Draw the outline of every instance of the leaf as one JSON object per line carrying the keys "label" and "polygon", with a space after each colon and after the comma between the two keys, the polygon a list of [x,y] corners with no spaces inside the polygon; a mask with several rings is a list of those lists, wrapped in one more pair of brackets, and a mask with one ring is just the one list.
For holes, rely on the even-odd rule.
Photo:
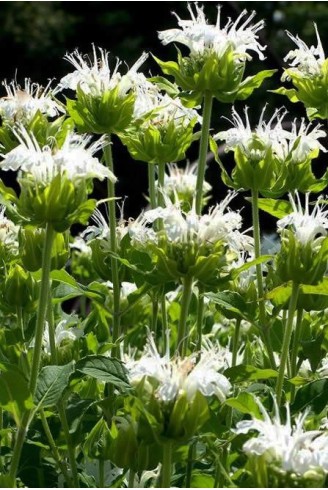
{"label": "leaf", "polygon": [[126,370],[123,364],[120,360],[99,355],[92,355],[84,358],[77,362],[75,370],[92,377],[100,381],[103,381],[125,389],[130,387],[126,374]]}
{"label": "leaf", "polygon": [[195,470],[192,474],[191,483],[191,488],[213,488],[214,486],[215,481],[213,476],[206,474],[202,472],[195,472]]}
{"label": "leaf", "polygon": [[256,88],[259,88],[264,80],[265,79],[270,77],[278,70],[275,69],[271,70],[264,70],[259,72],[253,76],[250,76],[244,79],[242,83],[239,86],[236,98],[238,100],[244,100],[250,96]]}
{"label": "leaf", "polygon": [[321,413],[324,408],[326,408],[328,401],[328,379],[321,379],[312,382],[298,389],[296,395],[295,400],[291,407],[293,413],[298,413],[304,411],[310,405],[315,414]]}
{"label": "leaf", "polygon": [[238,276],[241,272],[245,271],[254,266],[262,263],[267,262],[270,260],[272,260],[273,256],[271,255],[263,255],[251,261],[247,262],[243,265],[239,267],[232,270],[230,275],[234,278],[238,277]]}
{"label": "leaf", "polygon": [[242,392],[235,398],[231,398],[226,400],[225,404],[235,409],[244,414],[248,414],[260,419],[262,418],[260,409],[256,401],[254,396],[246,392]]}
{"label": "leaf", "polygon": [[315,285],[301,285],[301,292],[304,294],[326,295],[328,295],[328,277],[324,277],[322,281],[319,284]]}
{"label": "leaf", "polygon": [[258,203],[259,209],[260,209],[277,218],[280,219],[284,218],[288,214],[292,213],[293,209],[289,201],[282,200],[278,200],[267,198],[259,198]]}
{"label": "leaf", "polygon": [[289,282],[277,287],[270,291],[266,293],[265,297],[268,299],[273,300],[273,301],[276,306],[280,306],[285,305],[288,301],[291,295],[292,289],[291,282],[290,284]]}
{"label": "leaf", "polygon": [[247,311],[247,304],[243,297],[239,293],[232,291],[224,291],[216,293],[208,293],[204,296],[214,303],[225,312],[230,312],[240,317],[245,318],[248,316],[245,314]]}
{"label": "leaf", "polygon": [[277,371],[270,369],[261,369],[251,365],[237,365],[239,366],[232,367],[225,370],[224,375],[229,378],[232,383],[239,382],[255,380],[260,379],[265,379],[276,378],[278,375]]}
{"label": "leaf", "polygon": [[48,406],[56,405],[59,401],[62,394],[68,385],[70,376],[73,371],[73,361],[68,364],[63,366],[47,366],[43,368],[38,376],[34,400],[38,407],[38,408]]}
{"label": "leaf", "polygon": [[0,377],[0,406],[11,413],[13,416],[18,427],[23,415],[26,411],[33,408],[33,403],[32,396],[28,387],[28,383],[23,374],[16,366],[6,363],[1,362],[0,365],[1,372]]}

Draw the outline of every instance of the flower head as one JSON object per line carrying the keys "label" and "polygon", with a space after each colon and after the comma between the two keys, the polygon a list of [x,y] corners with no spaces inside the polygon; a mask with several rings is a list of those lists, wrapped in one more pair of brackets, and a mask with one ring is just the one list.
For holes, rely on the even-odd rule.
{"label": "flower head", "polygon": [[153,379],[157,385],[155,390],[156,396],[164,403],[174,402],[180,395],[185,394],[190,402],[198,391],[206,397],[213,396],[217,396],[220,401],[224,401],[231,388],[229,381],[224,375],[218,372],[222,367],[222,361],[215,347],[209,348],[202,353],[200,361],[196,364],[196,355],[192,355],[188,357],[184,358],[177,356],[170,358],[170,353],[168,348],[163,356],[160,356],[153,338],[149,333],[148,338],[142,357],[138,360],[126,358],[126,367],[128,371],[128,376],[132,385],[136,385],[145,377]]}
{"label": "flower head", "polygon": [[70,54],[66,54],[64,58],[72,64],[75,70],[61,79],[58,90],[67,89],[75,90],[79,87],[85,93],[96,97],[102,95],[105,91],[114,89],[117,87],[122,97],[126,95],[127,91],[132,88],[138,69],[144,62],[148,56],[145,52],[125,75],[121,75],[119,68],[122,62],[117,60],[115,68],[112,71],[109,65],[109,53],[102,48],[98,48],[93,45],[93,54],[92,58],[83,55],[77,50]]}
{"label": "flower head", "polygon": [[5,155],[0,155],[4,158],[0,163],[0,167],[4,170],[20,170],[24,174],[32,177],[36,182],[46,184],[50,182],[59,174],[65,173],[68,179],[74,181],[80,181],[84,179],[88,179],[97,178],[101,180],[108,178],[113,181],[116,180],[112,172],[100,163],[93,155],[106,144],[103,137],[94,143],[90,144],[91,136],[78,135],[74,133],[68,133],[62,146],[58,149],[47,145],[41,147],[32,133],[28,133],[24,127],[20,126],[14,133],[20,144],[15,148]]}
{"label": "flower head", "polygon": [[23,89],[15,80],[8,84],[5,80],[3,84],[7,92],[7,96],[0,98],[0,115],[4,122],[10,124],[18,123],[25,124],[30,122],[38,111],[49,117],[55,117],[60,113],[64,113],[65,109],[52,98],[52,91],[50,87],[51,80],[45,88],[36,83],[32,83],[30,79],[26,78]]}
{"label": "flower head", "polygon": [[[57,325],[55,329],[55,346],[60,347],[64,341],[75,341],[83,336],[83,329],[76,327],[71,326],[74,321],[74,317],[68,317],[68,318],[60,321]],[[46,322],[46,327],[44,333],[43,342],[43,346],[44,350],[47,354],[51,354],[51,347],[49,333],[49,326]]]}
{"label": "flower head", "polygon": [[18,251],[18,237],[19,227],[10,220],[5,216],[5,207],[0,205],[0,244],[7,246],[14,250],[17,249]]}
{"label": "flower head", "polygon": [[[189,199],[193,200],[194,194],[195,196],[197,177],[197,162],[192,165],[188,162],[185,168],[178,167],[178,165],[174,163],[167,164],[168,173],[164,176],[164,192],[168,194],[170,197],[177,195],[183,199]],[[203,193],[206,194],[212,189],[211,185],[204,180],[203,189]]]}
{"label": "flower head", "polygon": [[305,207],[303,211],[299,195],[296,191],[295,198],[289,193],[289,198],[294,211],[277,222],[278,231],[281,233],[286,227],[291,227],[293,233],[298,241],[305,246],[310,243],[315,247],[321,243],[323,237],[327,235],[328,223],[328,210],[324,210],[324,206],[320,205],[322,198],[320,195],[310,214],[309,205],[309,192],[305,197]]}
{"label": "flower head", "polygon": [[[308,47],[304,41],[300,39],[298,35],[296,37],[287,31],[287,34],[296,45],[297,49],[290,51],[283,60],[285,61],[290,61],[290,65],[292,72],[296,73],[302,76],[306,76],[311,77],[320,75],[323,63],[325,60],[325,55],[316,24],[314,24],[317,40],[317,46],[313,46]],[[284,75],[284,79],[290,79],[290,75],[287,70]]]}
{"label": "flower head", "polygon": [[191,16],[191,20],[182,20],[176,15],[180,29],[171,29],[160,32],[159,35],[160,40],[166,45],[172,42],[177,42],[186,45],[190,50],[192,56],[200,56],[215,52],[219,56],[223,56],[228,48],[232,48],[236,59],[243,61],[252,58],[247,51],[255,51],[258,55],[260,59],[264,59],[262,51],[266,48],[259,43],[257,32],[264,27],[264,21],[260,21],[251,27],[250,24],[255,15],[255,11],[246,19],[247,12],[245,9],[234,22],[230,18],[224,27],[220,26],[220,17],[221,9],[219,6],[217,20],[215,25],[209,24],[206,19],[203,6],[199,7],[195,2],[195,14],[191,5],[188,5],[188,9]]}
{"label": "flower head", "polygon": [[287,414],[287,421],[283,423],[279,414],[279,409],[275,399],[275,414],[272,420],[260,401],[256,399],[258,405],[263,416],[263,420],[255,418],[238,422],[235,432],[245,434],[252,430],[258,432],[257,436],[250,439],[244,444],[243,449],[247,454],[257,456],[264,455],[266,459],[270,464],[272,462],[280,465],[283,471],[288,472],[293,472],[299,475],[304,475],[307,471],[315,469],[322,469],[328,473],[328,436],[321,430],[305,431],[303,428],[307,413],[301,414],[297,417],[295,424],[292,424],[290,413],[289,405],[286,406]]}

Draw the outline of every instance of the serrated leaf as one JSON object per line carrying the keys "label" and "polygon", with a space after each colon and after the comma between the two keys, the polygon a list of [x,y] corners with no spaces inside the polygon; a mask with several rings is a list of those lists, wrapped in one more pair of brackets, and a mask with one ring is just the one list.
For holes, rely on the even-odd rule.
{"label": "serrated leaf", "polygon": [[310,405],[315,414],[321,413],[323,409],[327,406],[328,400],[328,379],[321,379],[312,382],[298,389],[296,395],[295,400],[291,407],[293,413],[303,412]]}
{"label": "serrated leaf", "polygon": [[256,380],[261,379],[266,379],[275,378],[278,376],[278,372],[272,369],[261,369],[251,365],[238,365],[225,370],[224,374],[232,383]]}
{"label": "serrated leaf", "polygon": [[23,374],[15,365],[1,362],[0,365],[1,372],[0,377],[0,406],[12,414],[18,427],[24,412],[33,408],[33,403],[32,396],[28,387],[28,383]]}
{"label": "serrated leaf", "polygon": [[106,382],[122,388],[129,388],[130,386],[127,379],[126,370],[123,364],[120,360],[99,355],[92,355],[84,358],[77,362],[75,370],[92,377],[100,381]]}
{"label": "serrated leaf", "polygon": [[58,403],[63,392],[68,385],[70,376],[73,371],[73,362],[63,366],[45,366],[41,371],[38,377],[34,399],[35,403],[38,407],[52,406]]}
{"label": "serrated leaf", "polygon": [[247,304],[243,297],[239,293],[232,291],[224,291],[216,293],[208,293],[204,296],[214,303],[225,312],[226,311],[233,313],[243,318],[247,317],[246,316],[247,308]]}

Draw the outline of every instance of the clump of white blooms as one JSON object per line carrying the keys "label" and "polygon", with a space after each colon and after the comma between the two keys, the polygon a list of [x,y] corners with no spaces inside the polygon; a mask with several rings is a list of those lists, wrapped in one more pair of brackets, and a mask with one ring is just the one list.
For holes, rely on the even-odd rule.
{"label": "clump of white blooms", "polygon": [[[184,168],[179,167],[176,163],[171,163],[167,165],[168,173],[165,174],[164,181],[164,189],[167,194],[171,196],[176,193],[180,196],[180,195],[187,196],[193,196],[195,195],[197,179],[197,162],[191,165],[189,161]],[[208,182],[204,181],[203,186],[203,193],[206,194],[211,191],[212,187]]]}
{"label": "clump of white blooms", "polygon": [[53,148],[48,145],[41,147],[32,133],[27,132],[25,128],[20,127],[13,131],[20,144],[8,153],[1,155],[3,159],[0,163],[0,169],[5,170],[20,171],[29,176],[38,183],[45,184],[49,183],[59,174],[65,174],[67,178],[73,181],[80,181],[87,179],[97,178],[101,180],[107,178],[114,182],[116,179],[112,172],[98,161],[94,154],[105,146],[105,139],[101,138],[90,145],[92,136],[80,135],[73,133],[68,133],[64,142],[61,148]]}
{"label": "clump of white blooms", "polygon": [[199,6],[195,2],[195,14],[191,5],[188,5],[188,9],[191,16],[191,20],[182,20],[179,16],[175,14],[178,20],[179,29],[170,29],[159,32],[159,38],[164,45],[174,42],[177,42],[187,46],[190,50],[191,56],[199,57],[210,53],[214,53],[219,57],[223,56],[228,49],[232,48],[234,52],[234,58],[241,61],[252,58],[247,51],[252,51],[256,52],[262,61],[264,58],[263,52],[266,48],[259,43],[257,32],[264,27],[264,21],[262,20],[251,26],[251,22],[255,16],[254,10],[246,20],[247,11],[244,9],[234,22],[230,18],[224,27],[220,27],[221,21],[220,17],[221,9],[219,5],[216,25],[209,24],[205,16],[203,6]]}
{"label": "clump of white blooms", "polygon": [[[325,60],[325,55],[316,24],[314,24],[317,38],[317,45],[316,47],[312,45],[309,48],[306,43],[297,36],[296,37],[287,31],[287,33],[290,38],[296,45],[297,49],[291,51],[285,56],[284,61],[289,61],[290,63],[291,71],[302,76],[312,77],[320,75],[323,64]],[[290,74],[286,71],[283,76],[283,79],[290,79]]]}
{"label": "clump of white blooms", "polygon": [[273,156],[283,163],[288,159],[296,163],[304,162],[307,158],[311,158],[313,152],[320,150],[328,152],[318,140],[318,139],[326,137],[326,133],[321,128],[320,124],[314,127],[305,123],[303,118],[299,124],[295,119],[292,123],[290,132],[283,127],[283,120],[288,112],[282,108],[276,110],[267,123],[264,119],[264,116],[266,107],[264,107],[258,123],[254,129],[251,128],[250,122],[248,116],[248,108],[244,109],[245,119],[245,123],[234,108],[232,110],[232,119],[231,123],[234,127],[216,134],[214,139],[224,140],[226,143],[225,151],[234,151],[238,149],[252,161],[259,161],[265,158],[269,150],[271,151]]}
{"label": "clump of white blooms", "polygon": [[325,206],[320,204],[323,198],[320,195],[310,213],[309,198],[310,194],[308,192],[305,196],[305,207],[303,210],[299,195],[296,191],[294,197],[290,194],[288,195],[293,208],[293,212],[278,221],[277,224],[278,232],[282,232],[286,228],[290,228],[298,241],[304,246],[311,244],[312,248],[319,247],[323,239],[327,235],[328,223],[328,209],[324,210]]}
{"label": "clump of white blooms", "polygon": [[[62,78],[58,86],[58,90],[69,89],[74,90],[81,89],[84,93],[96,97],[101,96],[104,92],[118,88],[120,97],[124,97],[129,90],[133,87],[135,78],[138,80],[137,71],[147,58],[149,54],[143,53],[140,57],[127,73],[123,75],[118,71],[122,61],[117,60],[115,68],[112,71],[109,65],[109,53],[105,50],[101,48],[96,48],[93,44],[93,59],[83,55],[77,50],[70,54],[66,54],[64,58],[72,64],[75,70]],[[100,55],[98,59],[98,51]]]}
{"label": "clump of white blooms", "polygon": [[77,251],[78,252],[87,257],[91,258],[92,252],[92,250],[90,246],[89,246],[81,235],[75,236],[73,242],[69,244],[70,248]]}
{"label": "clump of white blooms", "polygon": [[[73,317],[69,317],[63,320],[62,320],[56,325],[55,330],[54,338],[56,347],[60,347],[64,343],[68,341],[72,342],[82,337],[84,333],[83,329],[75,326],[70,326],[75,323],[75,322]],[[49,325],[46,321],[46,326],[44,331],[43,340],[43,347],[45,352],[50,355],[51,353],[51,348],[49,328]]]}
{"label": "clump of white blooms", "polygon": [[279,409],[275,399],[275,413],[272,420],[260,400],[256,399],[258,405],[263,416],[263,420],[255,418],[238,422],[235,432],[239,434],[245,434],[253,430],[259,433],[258,435],[248,440],[243,446],[243,450],[249,455],[260,456],[264,456],[268,463],[275,463],[279,465],[283,471],[296,473],[297,475],[302,476],[310,470],[322,470],[328,473],[328,434],[320,430],[305,431],[303,427],[308,412],[298,415],[294,424],[291,420],[289,405],[286,406],[287,418],[285,423],[282,422],[279,413]]}
{"label": "clump of white blooms", "polygon": [[12,221],[8,219],[5,215],[6,208],[4,206],[0,206],[0,244],[7,246],[12,250],[18,249],[18,242],[19,226],[15,225]]}
{"label": "clump of white blooms", "polygon": [[52,91],[50,86],[51,80],[45,88],[36,83],[32,83],[30,79],[26,78],[22,88],[15,80],[8,84],[5,80],[3,84],[8,95],[0,98],[0,115],[4,123],[12,125],[16,123],[27,124],[33,119],[38,111],[45,115],[52,118],[61,113],[65,113],[64,107],[54,100],[52,96]]}
{"label": "clump of white blooms", "polygon": [[[150,333],[141,358],[136,360],[128,356],[124,356],[125,365],[128,372],[128,377],[131,385],[138,385],[145,377],[150,378],[157,383],[155,394],[163,403],[167,403],[175,401],[180,395],[185,394],[190,402],[198,391],[206,397],[215,396],[223,403],[231,389],[230,383],[226,377],[219,372],[223,366],[222,356],[216,348],[208,345],[202,352],[200,360],[196,363],[197,357],[196,353],[184,358],[177,356],[170,358],[169,346],[163,356],[160,356],[153,337]],[[167,337],[167,347],[169,344],[169,340]]]}
{"label": "clump of white blooms", "polygon": [[200,246],[204,245],[212,248],[216,243],[221,242],[227,244],[233,251],[248,250],[252,250],[253,239],[239,231],[242,225],[242,218],[240,213],[232,211],[227,208],[232,199],[235,197],[236,193],[230,192],[224,200],[209,210],[207,214],[200,216],[196,213],[194,206],[187,212],[183,211],[179,202],[173,203],[168,196],[164,195],[166,207],[158,207],[152,210],[147,211],[134,222],[129,224],[129,232],[132,239],[132,243],[137,246],[147,246],[148,242],[158,244],[159,236],[149,225],[159,219],[163,222],[166,240],[171,244],[188,243],[192,243]]}
{"label": "clump of white blooms", "polygon": [[[92,215],[91,219],[95,224],[90,225],[82,232],[81,236],[85,240],[87,244],[94,240],[100,240],[103,250],[111,251],[111,245],[110,241],[111,235],[108,217],[106,221],[106,219],[99,209],[97,208]],[[126,226],[126,222],[123,217],[123,208],[121,211],[121,218],[118,220],[116,228],[116,239],[118,244],[127,235],[128,231],[128,227]]]}

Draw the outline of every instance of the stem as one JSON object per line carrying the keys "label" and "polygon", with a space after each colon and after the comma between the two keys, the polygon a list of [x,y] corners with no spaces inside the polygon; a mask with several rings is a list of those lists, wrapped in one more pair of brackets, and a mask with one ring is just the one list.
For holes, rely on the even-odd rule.
{"label": "stem", "polygon": [[232,359],[231,367],[232,367],[236,366],[238,350],[239,345],[240,329],[241,323],[241,319],[237,319],[235,327],[233,342],[233,346]]}
{"label": "stem", "polygon": [[[112,277],[113,291],[113,320],[112,341],[114,345],[116,343],[121,334],[120,321],[120,286],[118,262],[116,258],[112,257],[111,260]],[[116,222],[116,212],[115,189],[115,185],[109,178],[107,181],[107,186],[108,196],[110,199],[108,203],[109,226],[110,234],[110,249],[113,254],[117,253]],[[104,148],[104,157],[107,167],[114,173],[114,169],[111,145],[111,136],[108,134],[108,140],[109,144]],[[115,345],[112,349],[112,357],[119,357],[119,351],[118,346]]]}
{"label": "stem", "polygon": [[58,359],[56,346],[55,339],[55,333],[54,314],[52,306],[52,298],[51,291],[49,291],[48,302],[47,317],[49,332],[49,336],[50,350],[51,360],[52,364],[57,365],[58,365]]}
{"label": "stem", "polygon": [[178,349],[181,356],[185,356],[187,348],[187,320],[189,311],[189,307],[192,293],[192,277],[186,276],[183,282],[183,291],[181,301],[181,308],[178,329]]}
{"label": "stem", "polygon": [[211,92],[207,91],[204,94],[203,114],[202,115],[203,119],[199,151],[198,166],[197,180],[196,187],[196,213],[201,214],[202,207],[203,185],[205,174],[207,154],[208,148],[209,134],[213,101],[213,98]]}
{"label": "stem", "polygon": [[53,456],[57,464],[59,471],[63,474],[67,484],[69,486],[71,485],[71,481],[65,464],[63,464],[62,460],[53,437],[46,417],[43,409],[41,409],[40,412],[40,416],[42,425],[46,436]]}
{"label": "stem", "polygon": [[45,239],[42,258],[42,271],[38,309],[36,323],[35,345],[34,345],[32,363],[30,380],[29,385],[30,391],[34,396],[40,364],[45,321],[48,303],[48,299],[50,287],[51,252],[55,232],[49,222],[46,227]]}
{"label": "stem", "polygon": [[287,362],[289,351],[289,347],[292,334],[293,326],[293,322],[295,311],[297,306],[297,302],[299,291],[299,285],[293,281],[292,287],[292,291],[289,303],[288,315],[288,319],[286,327],[284,334],[281,357],[276,388],[277,402],[279,407],[281,403],[282,392],[284,379],[284,375]]}
{"label": "stem", "polygon": [[172,442],[168,442],[163,445],[163,453],[162,470],[161,474],[162,482],[162,488],[170,488],[171,486],[171,482],[172,450]]}
{"label": "stem", "polygon": [[197,350],[199,354],[200,354],[202,346],[202,332],[203,328],[204,310],[204,291],[202,286],[198,285],[198,293],[197,314],[197,322],[196,326],[197,332]]}
{"label": "stem", "polygon": [[104,488],[105,486],[105,461],[102,459],[100,459],[99,462],[99,488]]}
{"label": "stem", "polygon": [[[290,363],[291,367],[291,377],[296,377],[298,372],[297,363],[297,359],[298,349],[300,342],[302,334],[302,325],[303,313],[303,309],[297,310],[296,324],[293,341],[291,355],[291,359]],[[291,390],[291,402],[295,401],[294,400],[295,392],[295,385],[292,385]]]}
{"label": "stem", "polygon": [[[270,333],[268,328],[266,324],[266,314],[264,300],[264,292],[262,272],[262,268],[261,264],[257,264],[256,267],[257,284],[258,288],[259,312],[259,319],[263,337],[271,365],[273,369],[276,369],[276,365],[273,353],[271,342]],[[254,189],[252,192],[252,214],[253,228],[254,246],[255,258],[258,259],[261,255],[260,228],[259,218],[258,197],[258,191]]]}
{"label": "stem", "polygon": [[135,477],[135,473],[131,468],[129,471],[128,486],[128,488],[134,488]]}
{"label": "stem", "polygon": [[156,208],[157,207],[156,188],[155,184],[156,180],[156,168],[154,164],[148,164],[148,181],[149,191],[150,205],[152,209]]}
{"label": "stem", "polygon": [[193,466],[193,462],[195,454],[195,442],[192,442],[189,447],[187,460],[186,477],[186,481],[185,488],[191,488],[191,483]]}
{"label": "stem", "polygon": [[152,302],[152,314],[151,325],[151,329],[155,336],[156,336],[157,332],[158,312],[158,297],[156,293],[153,295]]}
{"label": "stem", "polygon": [[158,166],[158,185],[157,202],[158,206],[164,207],[165,205],[163,193],[164,188],[165,174],[165,168],[166,164],[161,162]]}
{"label": "stem", "polygon": [[11,480],[13,487],[16,488],[16,478],[18,470],[21,453],[30,420],[30,409],[24,413],[22,418],[20,426],[18,428],[13,451],[11,461],[9,472],[9,476]]}
{"label": "stem", "polygon": [[72,442],[72,439],[69,431],[69,427],[67,419],[66,412],[63,401],[58,402],[58,410],[61,423],[67,445],[67,448],[69,459],[72,474],[71,476],[73,488],[79,488],[79,479],[76,461],[75,448]]}

